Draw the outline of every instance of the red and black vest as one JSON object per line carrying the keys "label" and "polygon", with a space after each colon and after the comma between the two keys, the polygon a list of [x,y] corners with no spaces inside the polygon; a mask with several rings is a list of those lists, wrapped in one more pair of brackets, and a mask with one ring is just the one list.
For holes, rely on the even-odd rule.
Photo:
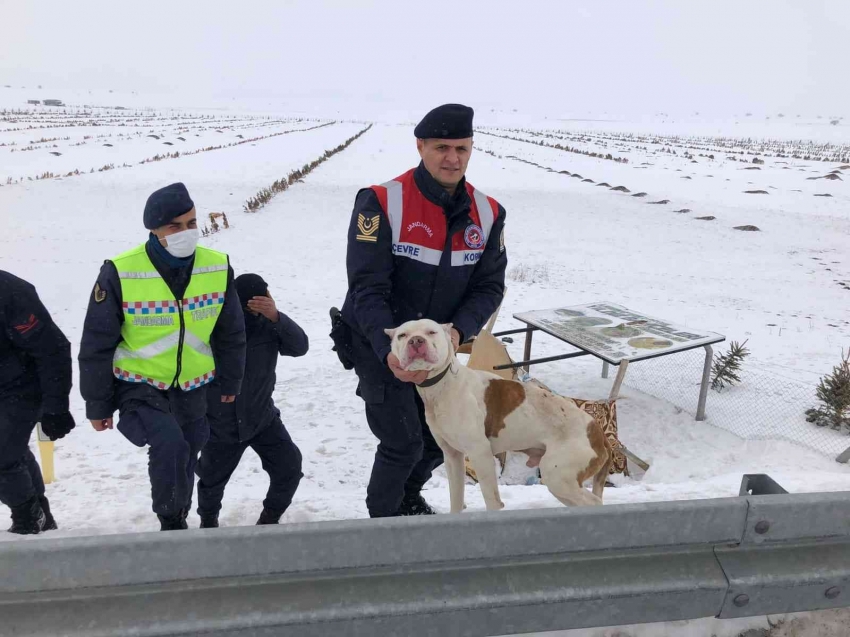
{"label": "red and black vest", "polygon": [[[407,258],[438,267],[446,245],[448,228],[445,214],[442,207],[429,201],[415,184],[414,168],[386,183],[372,187],[380,203],[392,231],[392,249],[394,256]],[[475,265],[482,256],[494,224],[499,215],[499,204],[467,182],[466,188],[471,200],[470,217],[472,221],[463,232],[453,235],[451,246],[451,266]]]}

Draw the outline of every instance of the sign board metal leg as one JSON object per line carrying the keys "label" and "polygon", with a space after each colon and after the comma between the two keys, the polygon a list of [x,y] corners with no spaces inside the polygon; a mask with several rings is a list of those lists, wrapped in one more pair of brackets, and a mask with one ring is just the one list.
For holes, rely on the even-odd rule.
{"label": "sign board metal leg", "polygon": [[[524,360],[528,362],[531,358],[531,351],[534,328],[529,328],[526,332],[525,340],[524,353]],[[523,368],[526,373],[530,372],[529,371],[529,365],[525,365]]]}
{"label": "sign board metal leg", "polygon": [[608,401],[613,403],[618,398],[620,389],[625,377],[628,368],[629,362],[626,358],[620,362],[618,372],[611,390]]}
{"label": "sign board metal leg", "polygon": [[628,459],[639,467],[645,472],[650,469],[650,465],[645,461],[636,455],[627,448],[625,446],[621,446],[620,450]]}
{"label": "sign board metal leg", "polygon": [[609,375],[609,370],[610,366],[608,362],[607,361],[603,361],[602,373],[602,377],[603,379],[607,379]]}
{"label": "sign board metal leg", "polygon": [[711,368],[713,360],[713,349],[710,344],[704,346],[706,351],[698,404],[696,418],[697,421],[703,421],[706,419],[705,410],[711,372]]}
{"label": "sign board metal leg", "polygon": [[[618,368],[618,372],[609,395],[608,402],[612,403],[618,399],[620,389],[624,381],[629,364],[629,360],[625,359],[620,362]],[[643,460],[624,446],[621,446],[621,450],[626,457],[632,462],[640,467],[644,471],[648,471],[650,467],[649,463]],[[607,369],[603,368],[603,377],[607,377]],[[605,362],[605,366],[609,365]]]}

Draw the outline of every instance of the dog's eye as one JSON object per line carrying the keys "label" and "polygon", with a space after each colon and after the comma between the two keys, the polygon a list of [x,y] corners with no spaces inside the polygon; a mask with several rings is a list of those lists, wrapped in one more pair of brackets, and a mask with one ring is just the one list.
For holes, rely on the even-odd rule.
{"label": "dog's eye", "polygon": [[429,331],[428,334],[432,336],[437,335],[437,332],[435,331]]}
{"label": "dog's eye", "polygon": [[397,336],[398,340],[402,340],[406,338],[407,338],[407,334],[401,334]]}

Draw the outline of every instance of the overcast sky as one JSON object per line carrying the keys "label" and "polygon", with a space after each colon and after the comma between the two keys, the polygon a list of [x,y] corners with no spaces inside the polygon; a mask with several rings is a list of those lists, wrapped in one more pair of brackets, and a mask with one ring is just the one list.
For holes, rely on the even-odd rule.
{"label": "overcast sky", "polygon": [[338,97],[409,104],[455,101],[586,114],[590,112],[689,113],[696,111],[732,114],[744,111],[850,115],[850,0],[720,1],[716,0],[620,1],[452,0],[347,2],[337,1],[228,0],[186,1],[0,0],[0,84],[147,91],[190,91],[199,95],[285,97]]}

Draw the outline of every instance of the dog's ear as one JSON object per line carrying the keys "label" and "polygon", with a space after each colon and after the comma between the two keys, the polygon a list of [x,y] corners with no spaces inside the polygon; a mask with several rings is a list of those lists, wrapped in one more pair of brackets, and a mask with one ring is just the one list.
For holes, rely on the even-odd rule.
{"label": "dog's ear", "polygon": [[396,331],[395,327],[391,329],[384,329],[385,334],[391,339],[389,340],[393,340],[395,336]]}
{"label": "dog's ear", "polygon": [[444,331],[449,353],[453,356],[455,354],[454,345],[452,339],[452,335],[453,323],[446,323],[441,325]]}
{"label": "dog's ear", "polygon": [[452,374],[456,374],[457,372],[458,361],[457,360],[451,333],[453,327],[453,323],[447,323],[442,325],[445,333],[450,361],[449,367]]}

